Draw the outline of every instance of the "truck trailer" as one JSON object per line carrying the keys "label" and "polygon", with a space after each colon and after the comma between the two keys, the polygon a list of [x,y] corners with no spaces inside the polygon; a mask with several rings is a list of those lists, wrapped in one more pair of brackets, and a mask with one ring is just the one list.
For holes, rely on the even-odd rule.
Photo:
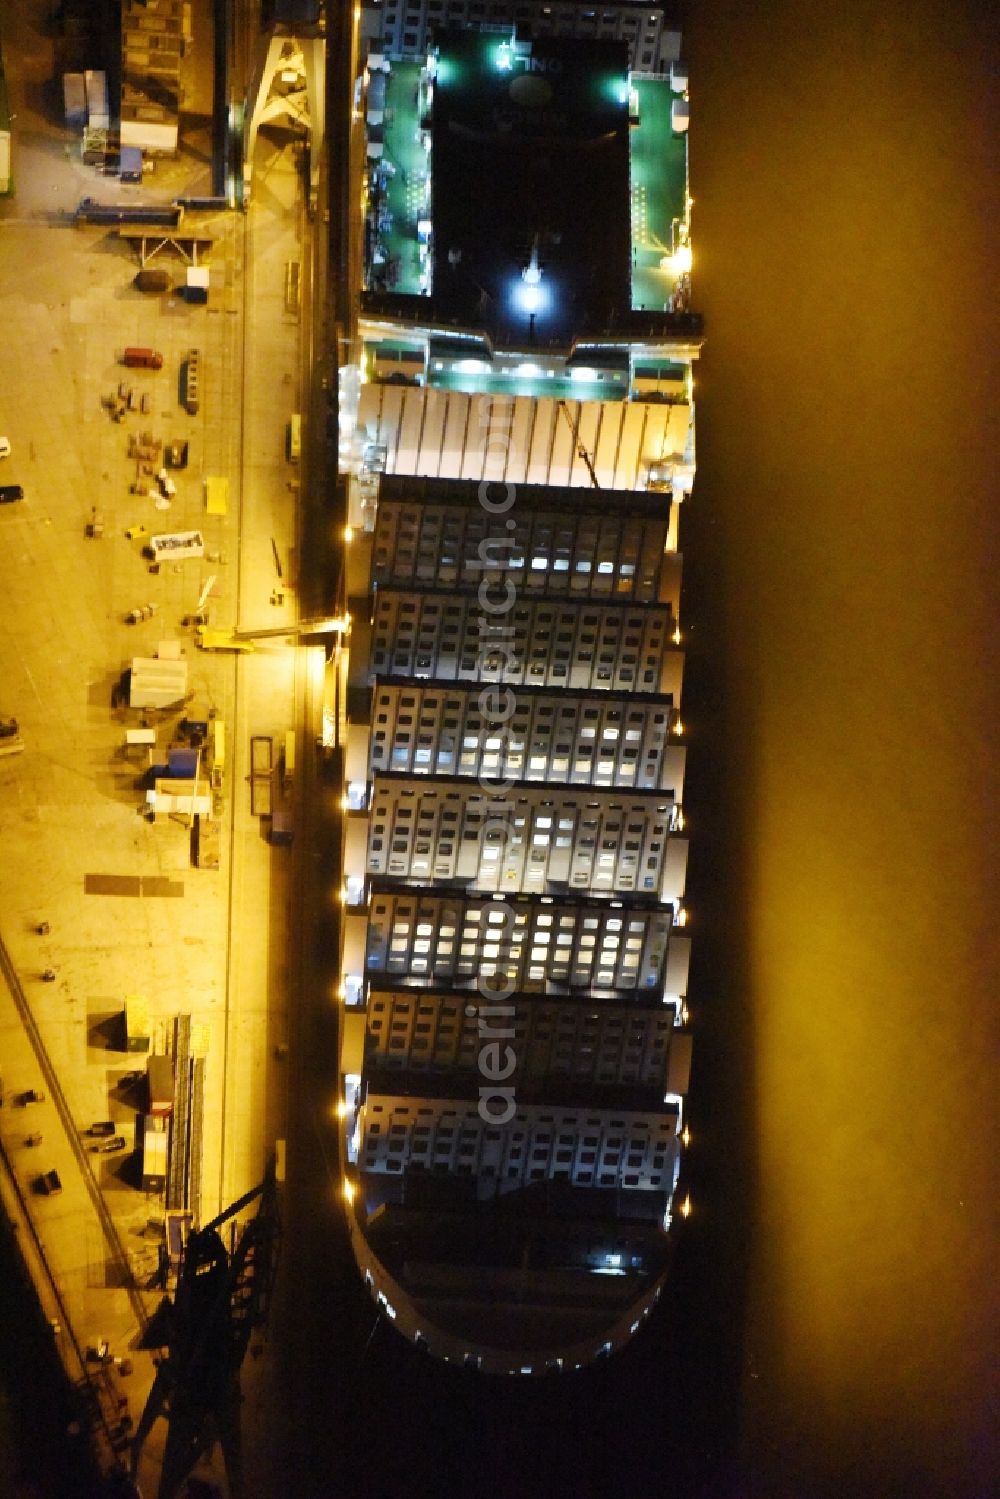
{"label": "truck trailer", "polygon": [[63,74],[64,115],[67,126],[81,128],[87,123],[87,100],[83,73],[75,72],[67,72]]}
{"label": "truck trailer", "polygon": [[127,1052],[149,1052],[152,1031],[148,1001],[144,996],[134,994],[126,996],[125,1005],[126,1046]]}
{"label": "truck trailer", "polygon": [[143,1135],[142,1190],[149,1193],[161,1193],[165,1190],[168,1162],[168,1135],[165,1121],[147,1115]]}
{"label": "truck trailer", "polygon": [[174,1072],[171,1057],[164,1055],[154,1054],[149,1056],[147,1063],[147,1076],[149,1107],[149,1114],[155,1118],[166,1118],[172,1113],[174,1104]]}

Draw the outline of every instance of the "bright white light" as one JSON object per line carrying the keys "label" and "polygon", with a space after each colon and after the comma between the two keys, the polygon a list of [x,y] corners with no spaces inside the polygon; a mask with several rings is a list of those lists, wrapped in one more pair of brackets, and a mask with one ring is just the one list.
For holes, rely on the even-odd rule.
{"label": "bright white light", "polygon": [[489,372],[489,364],[482,360],[473,358],[466,358],[455,361],[453,366],[454,372],[466,374],[477,374]]}
{"label": "bright white light", "polygon": [[597,378],[597,371],[589,367],[573,367],[570,372],[570,379],[577,381],[587,381],[594,382]]}
{"label": "bright white light", "polygon": [[538,376],[542,373],[540,367],[536,364],[529,362],[523,362],[514,367],[514,374],[525,378]]}
{"label": "bright white light", "polygon": [[550,304],[551,294],[543,284],[529,284],[519,279],[513,290],[512,301],[519,311],[529,315],[544,313]]}
{"label": "bright white light", "polygon": [[528,285],[537,285],[541,282],[542,274],[541,269],[533,263],[525,267],[522,271],[522,280]]}

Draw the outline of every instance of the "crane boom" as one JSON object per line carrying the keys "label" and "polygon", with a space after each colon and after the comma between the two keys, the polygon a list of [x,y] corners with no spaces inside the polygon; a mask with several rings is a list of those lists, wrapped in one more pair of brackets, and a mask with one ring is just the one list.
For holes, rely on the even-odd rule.
{"label": "crane boom", "polygon": [[590,454],[579,438],[579,422],[574,423],[568,411],[565,401],[561,400],[557,403],[570,426],[576,453],[585,464],[593,487],[599,489],[601,488]]}

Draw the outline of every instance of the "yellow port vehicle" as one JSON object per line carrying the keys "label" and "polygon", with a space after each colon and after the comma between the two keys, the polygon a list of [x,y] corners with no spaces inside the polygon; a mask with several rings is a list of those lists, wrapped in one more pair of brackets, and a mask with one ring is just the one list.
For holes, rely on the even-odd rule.
{"label": "yellow port vehicle", "polygon": [[255,648],[254,641],[237,637],[232,629],[217,628],[203,625],[196,628],[197,644],[201,649],[211,651],[254,652]]}

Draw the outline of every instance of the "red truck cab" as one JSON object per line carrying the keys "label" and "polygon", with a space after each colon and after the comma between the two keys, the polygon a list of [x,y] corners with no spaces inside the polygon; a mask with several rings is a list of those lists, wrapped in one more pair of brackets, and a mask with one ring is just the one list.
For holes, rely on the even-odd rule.
{"label": "red truck cab", "polygon": [[160,352],[150,348],[136,347],[126,347],[123,351],[121,358],[122,364],[129,367],[147,368],[157,370],[163,367],[163,356]]}

